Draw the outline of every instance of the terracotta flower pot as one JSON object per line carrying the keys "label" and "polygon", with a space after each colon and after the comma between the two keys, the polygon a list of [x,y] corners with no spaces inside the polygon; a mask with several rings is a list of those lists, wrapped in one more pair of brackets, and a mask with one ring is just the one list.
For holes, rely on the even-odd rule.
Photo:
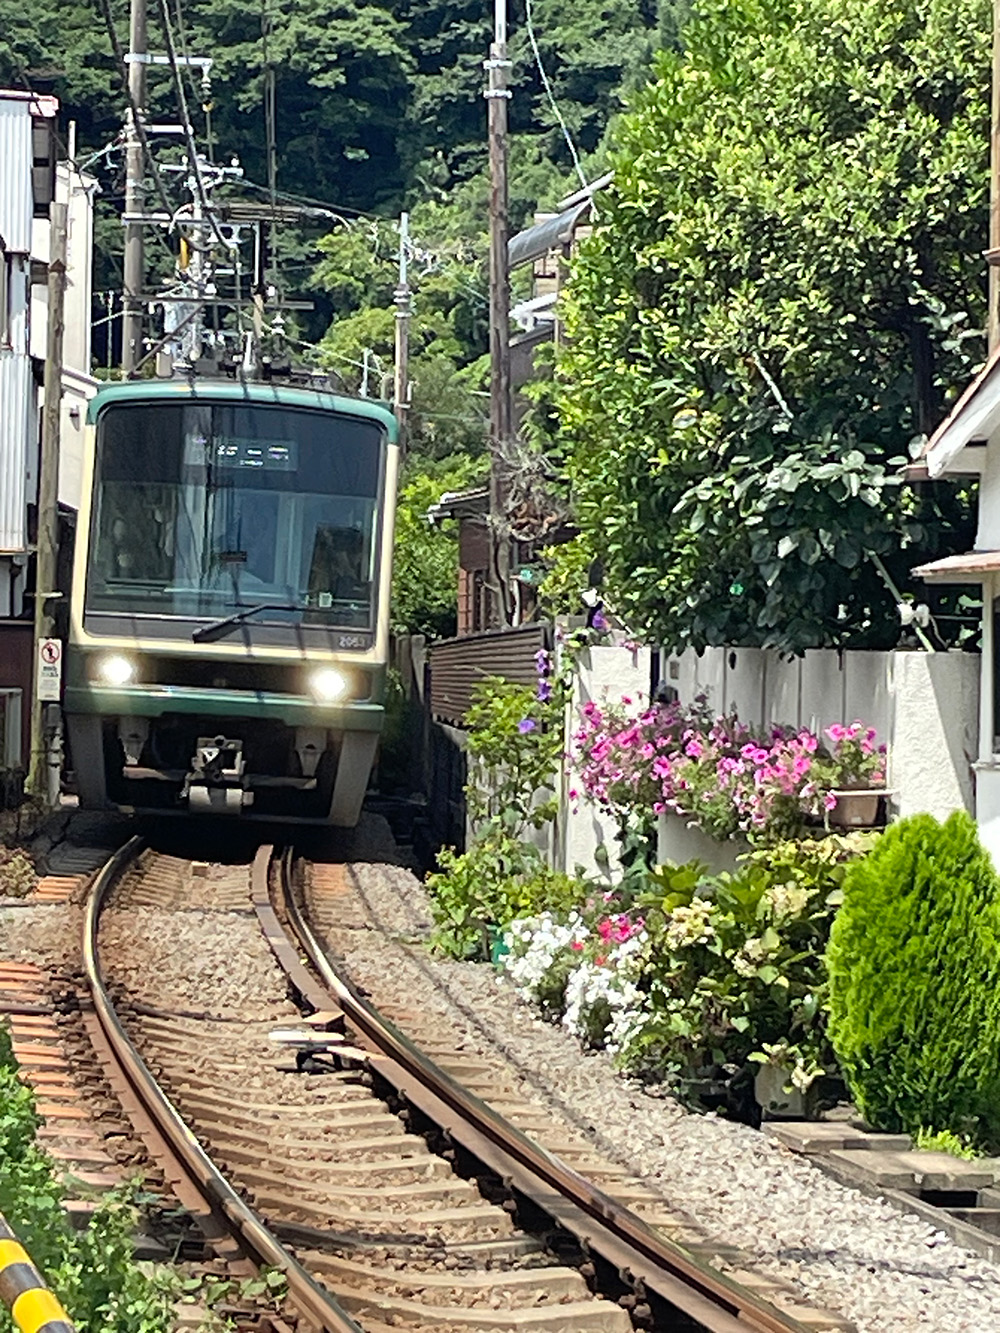
{"label": "terracotta flower pot", "polygon": [[831,792],[836,799],[836,804],[827,811],[826,819],[829,825],[844,828],[869,828],[877,826],[880,822],[879,813],[879,802],[884,793],[881,789],[844,789]]}

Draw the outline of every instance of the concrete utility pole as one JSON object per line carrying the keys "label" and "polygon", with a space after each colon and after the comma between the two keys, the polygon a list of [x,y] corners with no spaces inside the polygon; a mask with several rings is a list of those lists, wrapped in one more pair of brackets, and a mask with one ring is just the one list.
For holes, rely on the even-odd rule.
{"label": "concrete utility pole", "polygon": [[991,353],[1000,345],[1000,0],[993,0],[993,40],[990,149],[990,214],[989,235],[988,348]]}
{"label": "concrete utility pole", "polygon": [[409,326],[411,313],[410,292],[407,269],[408,259],[407,251],[409,235],[408,228],[408,213],[404,212],[400,214],[399,231],[399,270],[398,283],[394,294],[395,306],[394,395],[394,409],[399,425],[401,452],[406,450],[406,430],[409,408],[409,380],[408,376]]}
{"label": "concrete utility pole", "polygon": [[[67,251],[67,204],[53,203],[50,207],[50,249],[47,282],[47,334],[39,479],[34,618],[36,653],[41,640],[52,638],[55,627],[53,600],[58,595],[56,588],[58,541],[58,486],[62,385],[65,292]],[[58,801],[60,760],[57,739],[59,728],[55,717],[50,725],[44,714],[48,708],[58,714],[58,705],[46,704],[39,697],[36,678],[31,717],[31,764],[27,786],[34,795],[46,797],[50,807]]]}
{"label": "concrete utility pole", "polygon": [[491,437],[490,506],[489,517],[492,573],[496,588],[496,607],[501,625],[512,624],[513,610],[510,588],[510,553],[506,498],[513,430],[509,330],[510,290],[508,256],[507,103],[511,96],[508,84],[506,0],[494,0],[494,38],[485,67],[488,72],[487,90],[490,181],[490,348],[491,370],[490,401]]}
{"label": "concrete utility pole", "polygon": [[143,292],[144,270],[143,194],[144,156],[137,116],[145,113],[147,49],[147,17],[146,0],[131,0],[128,63],[128,84],[130,100],[127,125],[125,215],[125,244],[123,286],[124,307],[123,322],[122,371],[126,376],[133,371],[142,354],[142,307],[139,298]]}

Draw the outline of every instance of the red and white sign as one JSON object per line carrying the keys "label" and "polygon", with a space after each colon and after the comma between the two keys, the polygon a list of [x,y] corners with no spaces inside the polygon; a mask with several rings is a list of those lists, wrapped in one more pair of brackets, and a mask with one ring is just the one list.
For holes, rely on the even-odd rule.
{"label": "red and white sign", "polygon": [[61,695],[63,645],[59,639],[39,639],[37,645],[36,678],[36,697],[43,702],[59,702]]}

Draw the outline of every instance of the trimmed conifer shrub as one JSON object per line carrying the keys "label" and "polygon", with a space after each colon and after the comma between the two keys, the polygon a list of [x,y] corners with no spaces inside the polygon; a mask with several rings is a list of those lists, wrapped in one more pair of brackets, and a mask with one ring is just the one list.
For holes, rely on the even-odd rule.
{"label": "trimmed conifer shrub", "polygon": [[1000,1144],[1000,884],[969,815],[957,811],[942,825],[927,814],[907,818],[889,829],[869,856],[851,865],[844,883],[845,899],[832,928],[828,949],[830,1037],[857,1106],[874,1127],[886,1131],[948,1130],[994,1147]]}

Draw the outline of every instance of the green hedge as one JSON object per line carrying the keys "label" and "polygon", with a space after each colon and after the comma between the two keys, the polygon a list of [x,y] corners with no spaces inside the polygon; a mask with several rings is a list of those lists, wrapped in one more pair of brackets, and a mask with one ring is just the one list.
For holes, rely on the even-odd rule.
{"label": "green hedge", "polygon": [[985,1145],[1000,1145],[1000,884],[969,815],[959,812],[942,825],[926,814],[907,818],[890,829],[868,857],[851,866],[844,883],[845,901],[833,925],[827,956],[830,980],[830,1037],[858,1108],[875,1128],[892,1132],[930,1129],[971,1136]]}

